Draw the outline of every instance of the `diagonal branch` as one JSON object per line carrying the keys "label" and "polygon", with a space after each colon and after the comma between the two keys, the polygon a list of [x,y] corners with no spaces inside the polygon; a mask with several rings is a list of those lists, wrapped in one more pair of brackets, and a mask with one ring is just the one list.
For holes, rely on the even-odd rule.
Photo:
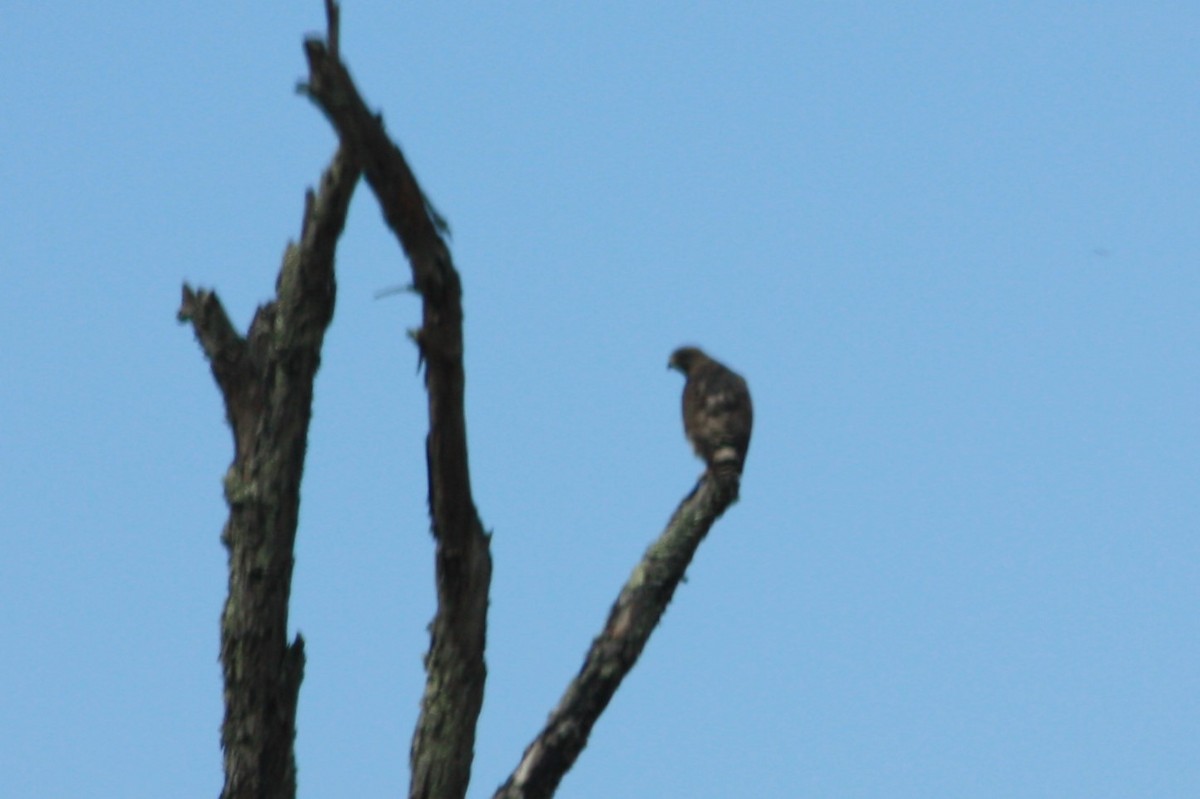
{"label": "diagonal branch", "polygon": [[325,0],[329,27],[326,40],[311,37],[303,44],[309,65],[309,80],[299,88],[323,110],[377,198],[389,228],[394,232],[410,263],[414,287],[422,298],[422,325],[413,335],[424,363],[430,425],[426,445],[429,505],[436,552],[438,609],[431,626],[431,646],[425,660],[427,681],[410,754],[412,773],[409,797],[416,799],[460,799],[466,793],[473,756],[476,723],[481,709],[486,672],[484,655],[491,562],[489,539],[478,517],[470,487],[465,420],[461,284],[435,215],[399,148],[389,139],[379,116],[370,112],[338,55],[336,44],[337,4]]}
{"label": "diagonal branch", "polygon": [[570,683],[544,727],[528,747],[513,774],[495,793],[493,799],[549,799],[584,747],[594,725],[623,680],[632,669],[670,601],[700,543],[731,502],[726,493],[706,476],[694,492],[683,500],[659,538],[650,546],[616,599],[601,634],[594,641],[576,678]]}
{"label": "diagonal branch", "polygon": [[221,619],[221,658],[224,680],[225,715],[222,726],[225,778],[222,799],[290,799],[295,796],[295,717],[304,661],[303,638],[287,643],[288,610],[302,475],[315,378],[324,334],[332,318],[335,298],[334,252],[360,172],[340,149],[323,175],[318,193],[307,192],[300,242],[287,246],[277,281],[277,298],[258,309],[245,339],[237,334],[215,293],[184,286],[178,319],[191,323],[223,395],[226,413],[234,434],[235,456],[223,482],[230,514],[221,538],[229,553],[229,591]]}

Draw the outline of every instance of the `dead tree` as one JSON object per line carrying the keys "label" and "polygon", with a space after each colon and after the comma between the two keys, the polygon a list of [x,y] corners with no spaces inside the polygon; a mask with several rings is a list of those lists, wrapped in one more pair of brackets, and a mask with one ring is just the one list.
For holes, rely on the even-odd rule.
{"label": "dead tree", "polygon": [[[222,730],[225,776],[222,799],[291,799],[296,794],[295,715],[304,662],[303,639],[285,640],[301,481],[313,392],[324,333],[332,319],[335,299],[334,254],[357,178],[364,177],[411,266],[412,290],[422,298],[422,325],[411,333],[424,368],[429,420],[426,448],[429,511],[435,546],[437,609],[425,662],[427,681],[410,753],[412,799],[462,799],[467,791],[486,676],[484,656],[491,566],[489,539],[472,500],[465,423],[461,281],[444,238],[444,222],[434,213],[400,149],[388,137],[380,116],[369,111],[339,54],[337,4],[326,0],[327,31],[303,42],[310,74],[298,88],[324,112],[341,143],[316,192],[307,192],[300,241],[287,245],[272,301],[259,308],[245,336],[238,335],[214,293],[185,286],[178,318],[191,324],[222,394],[234,441],[234,458],[224,480],[230,513],[221,538],[229,553],[229,592],[220,626],[225,712]],[[580,671],[495,796],[507,799],[550,797],[586,744],[591,729],[638,658],[705,535],[731,500],[705,477],[677,507],[664,532],[652,543],[618,596]]]}

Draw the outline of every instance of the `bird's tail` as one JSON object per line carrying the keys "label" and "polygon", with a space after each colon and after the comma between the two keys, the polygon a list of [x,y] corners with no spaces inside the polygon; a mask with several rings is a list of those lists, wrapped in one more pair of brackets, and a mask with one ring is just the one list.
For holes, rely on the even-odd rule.
{"label": "bird's tail", "polygon": [[709,470],[716,485],[728,499],[731,503],[737,500],[739,492],[742,469],[743,464],[735,449],[731,447],[725,447],[715,451]]}

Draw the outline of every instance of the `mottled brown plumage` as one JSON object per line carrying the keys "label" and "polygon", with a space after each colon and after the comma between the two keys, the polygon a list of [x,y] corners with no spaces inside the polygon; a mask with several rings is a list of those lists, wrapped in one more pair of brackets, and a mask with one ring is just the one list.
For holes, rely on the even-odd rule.
{"label": "mottled brown plumage", "polygon": [[750,440],[753,418],[752,403],[746,382],[742,377],[694,347],[681,347],[671,355],[668,366],[683,373],[687,379],[682,398],[684,432],[698,456],[705,461],[708,473],[736,496]]}

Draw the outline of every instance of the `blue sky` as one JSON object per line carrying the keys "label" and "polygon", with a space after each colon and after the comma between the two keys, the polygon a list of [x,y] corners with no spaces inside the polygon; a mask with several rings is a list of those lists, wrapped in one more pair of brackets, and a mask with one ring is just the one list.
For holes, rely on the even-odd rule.
{"label": "blue sky", "polygon": [[[1199,9],[1187,3],[842,3],[489,5],[347,2],[343,9],[343,56],[452,227],[467,311],[468,418],[474,486],[496,559],[489,644],[490,676],[470,796],[486,797],[509,773],[573,673],[630,569],[700,471],[679,430],[679,377],[664,368],[674,346],[697,342],[748,377],[758,416],[740,503],[714,528],[659,629],[559,796],[1178,797],[1200,795],[1200,448]],[[69,8],[16,0],[5,7],[0,260],[6,280],[0,296],[0,501],[7,529],[1,566],[0,793],[7,796],[213,796],[220,790],[218,620],[225,585],[220,478],[232,454],[219,396],[189,329],[174,324],[181,281],[216,288],[240,329],[270,293],[285,241],[297,235],[304,195],[336,146],[327,121],[292,89],[304,72],[301,35],[323,27],[320,3],[125,3]],[[423,391],[405,329],[418,323],[416,301],[373,293],[406,280],[407,269],[366,187],[360,187],[338,255],[339,299],[317,383],[291,617],[309,644],[297,739],[301,796],[396,796],[404,791],[434,589],[425,505]]]}

